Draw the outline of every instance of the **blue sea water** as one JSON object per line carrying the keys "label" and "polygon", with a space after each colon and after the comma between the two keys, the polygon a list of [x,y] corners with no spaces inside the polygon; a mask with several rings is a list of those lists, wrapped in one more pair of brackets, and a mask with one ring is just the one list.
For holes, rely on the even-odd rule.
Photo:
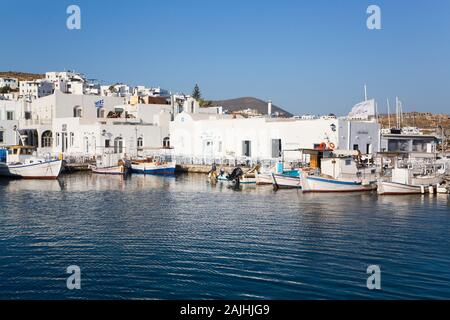
{"label": "blue sea water", "polygon": [[[180,175],[176,177],[133,176],[126,179],[81,173],[63,176],[59,181],[0,180],[0,299],[322,299],[450,299],[450,198],[446,195],[379,197],[375,194],[304,194],[296,190],[273,191],[270,186],[245,186],[237,192],[223,184],[211,185],[203,175]],[[81,270],[81,290],[68,290],[66,267],[77,264]],[[381,270],[381,290],[367,290],[368,265],[378,265]]]}

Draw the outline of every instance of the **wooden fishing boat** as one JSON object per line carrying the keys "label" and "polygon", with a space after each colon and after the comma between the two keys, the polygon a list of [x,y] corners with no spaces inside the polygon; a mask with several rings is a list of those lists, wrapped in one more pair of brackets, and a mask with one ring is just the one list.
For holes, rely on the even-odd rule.
{"label": "wooden fishing boat", "polygon": [[301,179],[300,175],[281,174],[273,173],[271,174],[272,182],[273,186],[278,189],[279,188],[301,188]]}
{"label": "wooden fishing boat", "polygon": [[176,166],[176,162],[172,161],[168,162],[151,158],[145,159],[137,159],[131,161],[131,167],[132,173],[142,174],[163,175],[171,175],[175,174]]}
{"label": "wooden fishing boat", "polygon": [[90,167],[91,171],[96,174],[101,174],[118,175],[122,175],[126,174],[128,170],[127,169],[124,165],[111,166],[105,167],[98,167],[93,165],[91,166]]}
{"label": "wooden fishing boat", "polygon": [[313,155],[317,155],[316,162],[318,166],[309,172],[303,171],[301,179],[302,192],[359,192],[376,190],[377,186],[376,166],[363,163],[359,151],[335,150],[331,152],[326,153],[318,152],[313,152]]}
{"label": "wooden fishing boat", "polygon": [[56,179],[60,174],[62,169],[63,163],[62,159],[49,159],[39,158],[32,155],[35,150],[35,147],[25,146],[14,146],[6,149],[3,149],[6,156],[5,162],[0,163],[0,176],[15,178],[34,179]]}

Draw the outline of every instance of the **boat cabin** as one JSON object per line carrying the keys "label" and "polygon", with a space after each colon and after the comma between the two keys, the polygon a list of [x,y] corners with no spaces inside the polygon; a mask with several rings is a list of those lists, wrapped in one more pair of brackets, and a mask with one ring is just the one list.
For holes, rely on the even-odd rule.
{"label": "boat cabin", "polygon": [[361,159],[361,154],[359,151],[351,150],[323,150],[309,149],[307,150],[302,150],[303,154],[308,154],[310,161],[310,167],[316,170],[321,175],[330,177],[334,179],[347,179],[351,180],[356,177],[363,178],[376,175],[376,166],[365,164]]}
{"label": "boat cabin", "polygon": [[30,146],[11,146],[6,148],[7,152],[5,162],[8,163],[24,163],[31,158],[31,156],[35,155],[36,151],[36,147]]}

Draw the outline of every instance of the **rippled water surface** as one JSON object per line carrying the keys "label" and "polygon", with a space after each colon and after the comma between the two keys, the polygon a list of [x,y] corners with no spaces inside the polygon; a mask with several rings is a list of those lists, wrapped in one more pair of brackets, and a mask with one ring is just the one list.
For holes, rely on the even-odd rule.
{"label": "rippled water surface", "polygon": [[[55,299],[73,298],[228,299],[352,299],[416,298],[450,299],[450,199],[447,195],[424,196],[379,197],[375,194],[303,194],[295,190],[273,191],[271,187],[246,187],[240,191],[233,191],[223,184],[210,185],[203,175],[182,175],[175,177],[135,176],[128,178],[74,174],[64,176],[58,181],[0,181],[0,298]],[[368,291],[366,268],[371,264],[380,265],[382,291]],[[77,264],[81,269],[81,290],[67,290],[66,285],[66,267]]]}

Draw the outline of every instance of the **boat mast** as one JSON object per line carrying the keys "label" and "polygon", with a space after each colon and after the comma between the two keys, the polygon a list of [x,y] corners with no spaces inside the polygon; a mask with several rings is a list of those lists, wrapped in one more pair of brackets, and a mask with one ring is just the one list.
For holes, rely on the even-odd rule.
{"label": "boat mast", "polygon": [[391,129],[391,125],[390,112],[390,107],[389,98],[387,98],[387,102],[388,116],[388,125],[389,129]]}
{"label": "boat mast", "polygon": [[25,146],[25,138],[22,136],[17,128],[17,126],[16,127],[15,125],[13,129],[16,134],[19,138],[20,142],[22,145],[23,146]]}

